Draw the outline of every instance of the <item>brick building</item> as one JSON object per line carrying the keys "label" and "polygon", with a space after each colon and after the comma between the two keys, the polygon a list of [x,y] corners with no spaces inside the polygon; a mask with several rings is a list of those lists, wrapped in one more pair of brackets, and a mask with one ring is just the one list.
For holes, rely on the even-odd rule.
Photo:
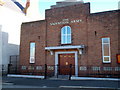
{"label": "brick building", "polygon": [[69,75],[70,71],[74,76],[83,76],[94,75],[99,74],[99,76],[106,75],[118,76],[118,75],[120,71],[120,56],[119,58],[120,52],[120,31],[118,20],[118,15],[120,11],[118,10],[109,11],[96,13],[90,13],[90,3],[76,2],[57,2],[56,5],[52,6],[51,5],[51,9],[46,10],[45,16],[45,20],[23,23],[22,26],[21,33],[20,54],[20,70],[22,74],[42,74],[43,71],[44,73],[44,66],[46,63],[47,67],[47,71],[48,73],[52,73],[52,75]]}

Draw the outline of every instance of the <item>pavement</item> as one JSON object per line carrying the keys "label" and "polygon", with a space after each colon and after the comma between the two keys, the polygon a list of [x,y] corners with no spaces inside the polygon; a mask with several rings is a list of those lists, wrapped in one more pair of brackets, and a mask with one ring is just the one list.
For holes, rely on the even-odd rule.
{"label": "pavement", "polygon": [[69,90],[67,89],[74,90],[78,89],[83,90],[120,90],[120,80],[116,80],[116,78],[114,81],[113,77],[110,81],[110,79],[108,80],[101,80],[97,79],[99,80],[89,79],[91,78],[87,79],[88,78],[81,80],[83,79],[79,80],[61,80],[57,79],[59,80],[55,79],[56,80],[52,79],[53,80],[49,79],[45,79],[29,78],[23,78],[9,77],[3,76],[2,79],[2,90],[22,90],[20,89],[25,90],[35,90],[39,89],[37,90],[43,89],[48,90],[52,89],[53,90]]}

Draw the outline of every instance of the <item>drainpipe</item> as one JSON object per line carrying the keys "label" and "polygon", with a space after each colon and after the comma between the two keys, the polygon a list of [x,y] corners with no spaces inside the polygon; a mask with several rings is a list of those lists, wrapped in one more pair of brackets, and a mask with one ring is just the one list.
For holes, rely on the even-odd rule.
{"label": "drainpipe", "polygon": [[[47,47],[47,19],[45,19],[46,23],[46,27],[45,38],[45,47]],[[45,49],[45,64],[47,64],[47,51]]]}

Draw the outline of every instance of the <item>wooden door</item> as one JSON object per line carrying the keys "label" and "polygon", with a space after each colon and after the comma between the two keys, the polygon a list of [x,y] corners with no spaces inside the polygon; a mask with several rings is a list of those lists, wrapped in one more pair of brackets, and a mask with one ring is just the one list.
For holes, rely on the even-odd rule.
{"label": "wooden door", "polygon": [[70,64],[72,64],[72,75],[76,74],[75,73],[75,54],[59,54],[59,74],[62,75],[69,75],[70,73]]}

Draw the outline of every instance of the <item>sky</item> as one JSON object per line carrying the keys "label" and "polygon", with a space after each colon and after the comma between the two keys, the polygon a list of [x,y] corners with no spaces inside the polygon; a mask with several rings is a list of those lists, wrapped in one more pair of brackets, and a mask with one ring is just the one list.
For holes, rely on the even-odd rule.
{"label": "sky", "polygon": [[[91,13],[101,12],[105,11],[114,10],[118,9],[118,3],[120,0],[82,0],[85,2],[83,3],[90,2],[91,8],[90,6],[91,10]],[[45,14],[45,9],[50,9],[51,4],[52,5],[55,5],[57,1],[62,1],[60,0],[39,0],[38,6],[40,15],[43,20],[45,17],[44,18]]]}
{"label": "sky", "polygon": [[[57,3],[55,2],[61,1],[65,1],[63,0],[30,0],[31,2],[30,7],[28,9],[27,14],[23,21],[24,22],[29,21],[33,21],[45,19],[45,11],[46,9],[50,9],[51,4],[52,5],[54,5]],[[84,2],[85,3],[90,2],[91,13],[93,13],[105,11],[114,10],[118,9],[118,3],[120,0],[83,0]],[[21,3],[23,3],[21,4],[25,6],[25,2],[28,0],[16,0]],[[1,0],[4,1],[12,1],[10,0]],[[77,0],[79,1],[81,0]]]}

